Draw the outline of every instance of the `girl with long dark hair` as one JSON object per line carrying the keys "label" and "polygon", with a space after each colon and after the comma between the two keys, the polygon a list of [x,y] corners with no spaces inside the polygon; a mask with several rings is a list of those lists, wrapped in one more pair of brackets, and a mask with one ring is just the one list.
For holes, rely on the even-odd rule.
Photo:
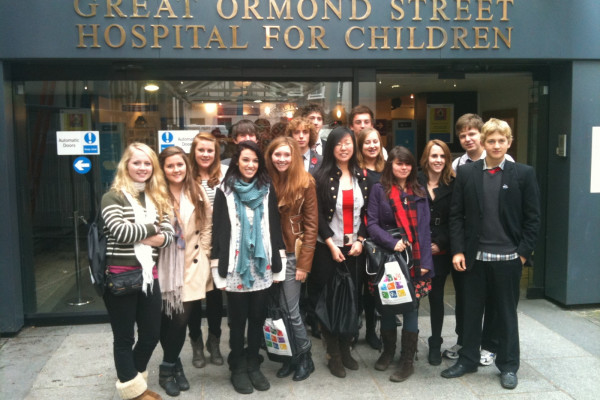
{"label": "girl with long dark hair", "polygon": [[[424,279],[433,276],[433,263],[431,257],[431,243],[429,227],[430,214],[425,191],[417,182],[417,167],[415,158],[409,150],[401,146],[396,146],[389,154],[380,182],[373,186],[369,201],[367,216],[367,231],[374,242],[390,251],[403,252],[407,247],[411,248],[414,268],[411,269],[411,278],[416,285]],[[391,381],[400,382],[409,378],[414,372],[413,362],[417,348],[418,336],[418,308],[403,314],[403,327],[401,341],[401,355],[398,368],[390,377]],[[386,370],[394,358],[397,336],[396,315],[383,311],[381,321],[381,332],[383,340],[383,352],[375,364],[377,370]],[[401,239],[394,238],[388,231],[393,228],[401,228],[403,233]]]}
{"label": "girl with long dark hair", "polygon": [[[282,238],[280,218],[276,194],[266,169],[264,160],[257,144],[249,140],[239,143],[222,183],[217,190],[214,203],[213,221],[220,221],[213,225],[211,265],[215,286],[227,292],[230,327],[230,353],[228,357],[233,387],[238,393],[249,394],[255,389],[263,391],[270,389],[270,383],[260,370],[259,350],[263,335],[262,329],[265,321],[268,290],[274,281],[283,281],[285,277],[285,245]],[[244,339],[247,323],[247,349],[244,348]]]}
{"label": "girl with long dark hair", "polygon": [[[320,294],[325,286],[332,278],[336,268],[350,271],[353,280],[356,300],[362,283],[362,268],[365,264],[363,252],[363,241],[366,236],[364,219],[368,193],[366,178],[358,166],[356,158],[356,143],[352,131],[344,127],[337,127],[329,134],[324,150],[322,165],[315,175],[319,215],[318,237],[312,271],[307,284],[308,295],[313,307],[316,306]],[[351,355],[351,341],[355,335],[339,335],[328,331],[321,325],[321,332],[326,342],[329,361],[328,365],[331,373],[335,376],[344,378],[346,374],[345,368],[357,371],[358,363]]]}

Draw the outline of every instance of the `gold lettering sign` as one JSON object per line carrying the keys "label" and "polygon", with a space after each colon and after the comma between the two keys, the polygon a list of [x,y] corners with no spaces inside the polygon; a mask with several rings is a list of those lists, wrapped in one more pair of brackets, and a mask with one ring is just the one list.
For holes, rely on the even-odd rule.
{"label": "gold lettering sign", "polygon": [[[514,31],[509,16],[520,0],[277,0],[218,0],[208,1],[186,0],[73,0],[73,11],[82,22],[75,25],[77,33],[76,49],[96,49],[106,47],[112,49],[160,49],[167,47],[177,50],[194,50],[215,51],[227,49],[243,50],[301,50],[322,51],[340,47],[355,51],[434,51],[442,49],[491,51],[511,48]],[[212,3],[213,10],[207,9],[207,3]],[[132,26],[124,21],[137,21]],[[229,20],[233,24],[222,24]]]}

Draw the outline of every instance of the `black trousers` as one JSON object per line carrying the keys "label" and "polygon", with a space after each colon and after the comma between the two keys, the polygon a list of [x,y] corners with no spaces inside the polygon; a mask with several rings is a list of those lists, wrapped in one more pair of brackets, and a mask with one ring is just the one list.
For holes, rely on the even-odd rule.
{"label": "black trousers", "polygon": [[[219,339],[221,335],[221,321],[223,313],[223,292],[219,289],[214,289],[206,293],[206,315],[209,333],[211,333]],[[189,336],[192,341],[202,340],[202,332],[201,328],[202,312],[201,301],[199,301],[194,306],[188,318]]]}
{"label": "black trousers", "polygon": [[[453,269],[451,254],[433,255],[434,270],[435,275],[432,279],[432,288],[428,295],[428,298],[430,307],[431,337],[440,341],[444,316],[444,288],[447,277]],[[456,315],[458,315],[458,306],[456,310]]]}
{"label": "black trousers", "polygon": [[469,300],[464,302],[464,315],[463,346],[459,352],[459,362],[469,367],[478,365],[480,357],[479,350],[482,338],[482,320],[484,312],[488,313],[485,300],[489,297],[495,308],[495,319],[494,323],[497,330],[498,343],[496,365],[501,372],[517,372],[520,365],[520,353],[517,308],[519,299],[522,264],[519,258],[516,259],[509,261],[488,262],[476,261],[471,269],[463,273],[464,285],[464,298]]}
{"label": "black trousers", "polygon": [[[140,291],[136,293],[124,296],[114,296],[107,289],[103,298],[109,317],[113,334],[113,348],[115,365],[119,381],[126,382],[135,378],[138,373],[146,371],[147,365],[159,340],[161,320],[161,306],[162,300],[158,280],[154,279],[153,292],[148,291],[147,295]],[[138,338],[135,342],[134,328],[137,323]]]}
{"label": "black trousers", "polygon": [[161,324],[160,341],[163,352],[163,361],[167,363],[175,363],[179,357],[185,341],[186,329],[190,315],[193,310],[201,305],[201,300],[195,300],[197,301],[183,302],[184,311],[180,313],[174,313],[170,316],[167,316],[163,311],[161,318]]}
{"label": "black trousers", "polygon": [[[266,309],[269,296],[268,289],[249,292],[227,292],[227,296],[230,326],[230,337],[229,342],[231,350],[228,358],[230,365],[234,365],[238,360],[247,355],[248,359],[257,359],[263,335],[263,327],[266,316]],[[248,324],[247,329],[247,353],[244,352],[244,338],[246,331],[246,324]]]}

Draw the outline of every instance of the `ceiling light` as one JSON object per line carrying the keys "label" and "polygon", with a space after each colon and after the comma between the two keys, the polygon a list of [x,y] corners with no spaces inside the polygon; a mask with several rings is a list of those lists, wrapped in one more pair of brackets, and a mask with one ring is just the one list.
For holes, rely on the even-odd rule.
{"label": "ceiling light", "polygon": [[262,100],[258,99],[254,100],[254,103],[262,103]]}
{"label": "ceiling light", "polygon": [[154,82],[148,82],[144,87],[145,90],[151,92],[153,92],[159,90],[159,86]]}

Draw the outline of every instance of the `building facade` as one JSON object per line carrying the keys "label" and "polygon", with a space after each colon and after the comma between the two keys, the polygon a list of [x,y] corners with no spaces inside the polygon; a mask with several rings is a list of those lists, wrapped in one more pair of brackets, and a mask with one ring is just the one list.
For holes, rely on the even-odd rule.
{"label": "building facade", "polygon": [[26,322],[55,322],[105,318],[104,307],[91,288],[85,254],[86,221],[94,219],[102,193],[108,188],[124,146],[133,141],[144,141],[158,150],[174,143],[185,147],[195,132],[207,130],[221,136],[222,150],[228,152],[227,134],[232,124],[246,117],[273,128],[288,120],[301,105],[319,103],[327,113],[323,137],[335,124],[346,124],[349,111],[357,103],[370,106],[387,146],[405,144],[419,156],[428,138],[442,138],[456,155],[462,151],[453,133],[454,120],[467,111],[508,120],[516,136],[510,151],[517,161],[535,166],[542,194],[543,222],[532,268],[528,269],[528,295],[548,298],[567,306],[600,303],[600,246],[595,245],[600,234],[600,28],[600,3],[593,0],[326,0],[132,0],[12,1],[0,3],[0,127],[0,219],[5,227],[0,232],[0,332],[17,332]]}

